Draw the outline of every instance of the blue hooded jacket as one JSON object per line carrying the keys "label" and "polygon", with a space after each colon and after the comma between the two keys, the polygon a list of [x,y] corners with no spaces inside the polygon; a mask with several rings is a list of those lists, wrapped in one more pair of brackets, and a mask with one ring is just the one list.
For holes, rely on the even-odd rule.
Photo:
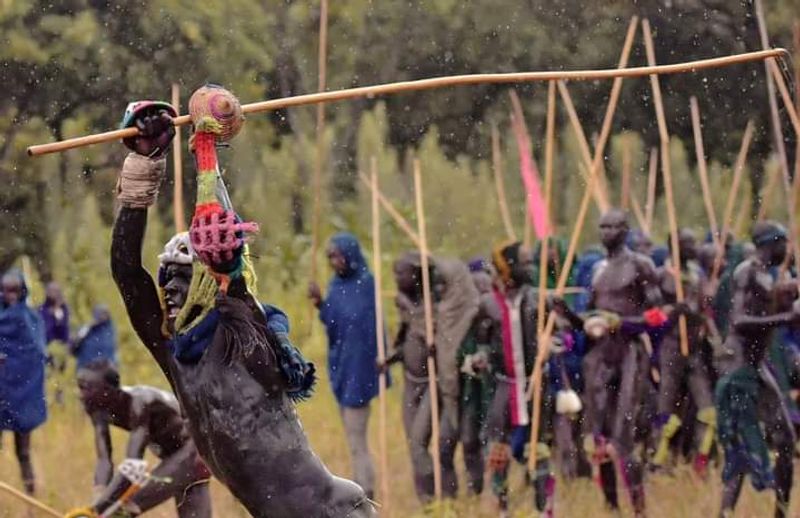
{"label": "blue hooded jacket", "polygon": [[110,318],[102,321],[97,321],[89,325],[83,337],[78,342],[73,352],[76,358],[77,364],[77,368],[82,368],[86,366],[94,360],[106,359],[116,365],[118,364],[117,357],[117,345],[116,334],[113,322]]}
{"label": "blue hooded jacket", "polygon": [[374,279],[368,268],[357,239],[349,233],[339,233],[330,240],[332,244],[347,260],[347,271],[342,275],[336,274],[329,283],[327,296],[320,306],[319,316],[326,328],[329,342],[328,359],[328,372],[334,395],[341,406],[350,407],[364,406],[378,394],[379,386],[376,364],[377,348],[374,291]]}
{"label": "blue hooded jacket", "polygon": [[38,312],[27,305],[27,287],[21,273],[12,270],[11,275],[18,275],[22,288],[20,301],[10,306],[6,305],[0,295],[0,429],[23,433],[29,432],[46,421],[47,414],[45,396],[45,343],[44,325]]}

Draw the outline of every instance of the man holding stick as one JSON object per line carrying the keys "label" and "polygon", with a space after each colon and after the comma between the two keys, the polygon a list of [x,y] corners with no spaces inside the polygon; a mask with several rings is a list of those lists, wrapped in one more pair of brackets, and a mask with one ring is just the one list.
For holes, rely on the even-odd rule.
{"label": "man holding stick", "polygon": [[[493,253],[493,262],[499,278],[494,296],[498,311],[490,363],[485,368],[490,368],[495,378],[495,389],[487,417],[487,437],[489,442],[488,465],[492,478],[492,488],[497,498],[501,513],[508,513],[508,473],[512,458],[526,466],[526,447],[530,437],[531,415],[527,382],[531,375],[537,353],[537,340],[538,296],[532,284],[533,263],[531,253],[519,241],[496,247]],[[555,480],[550,463],[550,445],[552,441],[552,398],[544,398],[542,417],[537,449],[536,469],[533,473],[535,508],[547,516],[552,516],[555,497]],[[542,384],[546,386],[547,380],[543,379]]]}
{"label": "man holding stick", "polygon": [[593,462],[599,473],[602,488],[609,508],[618,508],[614,461],[618,464],[636,515],[644,516],[645,506],[642,461],[635,455],[636,424],[648,382],[649,360],[644,345],[638,337],[644,331],[661,328],[674,322],[655,306],[661,305],[661,295],[656,270],[650,258],[632,251],[624,244],[630,228],[626,214],[618,209],[611,209],[602,215],[599,225],[602,242],[607,251],[607,258],[597,264],[592,281],[588,317],[576,315],[561,299],[554,300],[555,309],[567,316],[575,327],[585,329],[592,342],[584,361],[586,421],[587,430],[594,442]]}
{"label": "man holding stick", "polygon": [[421,257],[418,252],[407,252],[394,263],[394,274],[398,289],[396,301],[401,323],[394,345],[394,351],[380,368],[402,361],[405,378],[403,400],[403,422],[410,451],[416,493],[421,502],[428,503],[434,498],[434,464],[428,449],[433,432],[427,363],[429,354],[435,355],[438,387],[442,410],[439,421],[440,426],[442,481],[444,496],[455,497],[457,493],[457,482],[453,458],[459,435],[459,396],[460,372],[458,362],[458,350],[468,334],[479,306],[479,296],[466,265],[462,261],[432,257],[429,266],[434,307],[435,349],[431,351],[426,342],[422,286],[422,270]]}
{"label": "man holding stick", "polygon": [[[200,116],[192,142],[198,167],[198,197],[191,238],[185,233],[174,236],[160,256],[159,289],[141,262],[148,207],[154,204],[166,166],[164,155],[174,135],[171,107],[150,103],[133,104],[125,120],[139,128],[140,135],[124,142],[133,152],[126,158],[120,175],[117,198],[121,206],[113,227],[111,268],[134,330],[153,356],[174,389],[186,418],[188,430],[210,470],[256,518],[325,516],[370,517],[376,513],[361,487],[331,474],[310,447],[292,402],[309,396],[315,371],[288,339],[289,323],[286,315],[273,306],[259,303],[254,296],[255,278],[244,247],[243,234],[255,226],[243,223],[233,211],[219,172],[216,154],[217,131],[225,127],[219,121]],[[208,86],[195,93],[201,106],[204,96],[218,103],[215,108],[233,108],[239,102],[223,88]]]}
{"label": "man holding stick", "polygon": [[[787,250],[787,232],[783,226],[773,221],[756,223],[752,232],[752,240],[756,248],[756,255],[740,264],[733,274],[733,307],[731,313],[731,325],[725,346],[735,352],[733,368],[717,384],[715,398],[719,419],[719,440],[725,451],[725,464],[722,475],[725,484],[720,515],[724,517],[731,516],[740,494],[745,474],[749,474],[754,488],[760,490],[770,488],[776,491],[775,517],[782,518],[787,516],[793,476],[793,459],[795,436],[786,405],[774,376],[763,362],[775,328],[800,323],[800,304],[796,299],[796,285],[791,284],[791,297],[786,297],[781,293],[786,286],[777,283],[770,271],[785,261]],[[767,444],[767,439],[777,454],[773,467]]]}
{"label": "man holding stick", "polygon": [[[697,473],[704,476],[716,429],[716,417],[711,390],[711,375],[703,356],[703,338],[704,312],[707,304],[703,274],[695,260],[697,256],[697,239],[691,230],[684,228],[679,230],[680,276],[686,296],[685,300],[689,311],[687,315],[689,348],[689,357],[682,356],[680,349],[680,338],[677,327],[671,328],[664,337],[658,349],[660,380],[657,405],[658,413],[656,422],[658,442],[652,462],[654,466],[664,466],[668,458],[670,441],[680,429],[682,423],[678,413],[682,386],[686,384],[697,409],[695,433],[699,445],[694,465]],[[658,272],[659,284],[666,303],[676,304],[675,276],[670,260]]]}

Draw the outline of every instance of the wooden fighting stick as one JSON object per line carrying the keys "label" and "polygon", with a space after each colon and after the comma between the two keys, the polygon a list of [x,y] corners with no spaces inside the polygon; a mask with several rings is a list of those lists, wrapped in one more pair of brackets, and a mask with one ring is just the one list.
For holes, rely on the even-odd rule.
{"label": "wooden fighting stick", "polygon": [[[587,180],[566,255],[564,260],[555,291],[557,297],[563,296],[577,249],[578,243],[588,211],[589,204],[595,191],[595,185],[599,176],[598,172],[603,160],[605,148],[616,108],[618,97],[618,92],[621,87],[620,80],[615,80],[601,129],[600,136],[596,145],[594,159],[590,161],[585,161],[579,167],[585,170],[581,172]],[[556,313],[551,311],[548,316],[546,324],[538,342],[538,348],[533,370],[530,376],[527,397],[541,400],[541,383],[536,383],[536,379],[541,379],[544,362],[548,355],[555,323]],[[638,17],[633,17],[629,26],[622,52],[619,66],[624,66],[627,62],[627,58],[635,35]],[[529,465],[535,466],[537,453],[536,448],[536,443],[530,443]],[[532,426],[531,439],[538,441],[538,427]],[[583,133],[578,121],[576,133]],[[561,96],[567,100],[571,102],[568,95]],[[534,414],[539,411],[535,405],[533,409]],[[563,86],[560,80],[558,86],[561,91]]]}
{"label": "wooden fighting stick", "polygon": [[[797,109],[792,100],[785,81],[775,60],[770,58],[767,62],[767,64],[778,87],[783,101],[788,113],[798,141],[800,143],[800,120]],[[796,203],[794,194],[791,194],[789,201],[789,217],[790,229],[792,233],[792,241],[796,272],[800,270],[800,244],[798,241],[796,221],[795,217]],[[795,168],[797,173],[800,166],[800,153],[796,158]]]}
{"label": "wooden fighting stick", "polygon": [[657,179],[658,163],[658,151],[657,147],[653,147],[650,154],[648,174],[647,195],[645,210],[646,228],[648,235],[651,233],[654,219],[655,207],[655,200]]}
{"label": "wooden fighting stick", "polygon": [[56,518],[62,518],[65,514],[59,512],[34,498],[20,491],[4,482],[0,482],[0,489],[32,508],[33,508]]}
{"label": "wooden fighting stick", "polygon": [[[679,304],[684,302],[685,298],[681,269],[678,229],[672,184],[671,163],[669,144],[669,137],[658,75],[651,75],[650,77],[659,132],[662,160],[662,169],[666,200],[668,220],[670,229],[670,236],[672,259],[672,269],[675,285],[676,299]],[[649,22],[645,17],[642,21],[642,26],[648,64],[654,66],[656,61],[653,41]],[[688,331],[686,317],[682,314],[679,318],[680,345],[682,356],[688,356],[689,352]]]}
{"label": "wooden fighting stick", "polygon": [[492,121],[491,126],[492,167],[495,184],[501,216],[507,236],[511,240],[516,241],[517,237],[512,224],[508,207],[503,177],[502,161],[499,132],[496,123]]}
{"label": "wooden fighting stick", "polygon": [[427,346],[431,352],[428,356],[427,364],[431,410],[431,422],[432,426],[431,445],[434,469],[434,481],[435,495],[437,500],[441,499],[442,493],[439,424],[439,411],[438,392],[434,346],[434,334],[433,311],[428,250],[422,188],[420,164],[418,159],[414,159],[413,170],[418,230],[420,241],[419,249],[422,273],[423,299],[425,322],[425,334]]}
{"label": "wooden fighting stick", "polygon": [[[182,158],[182,151],[181,130],[179,126],[175,126],[175,132],[174,143],[172,148],[173,160],[174,182],[173,209],[174,222],[176,232],[182,232],[187,229],[184,210],[183,189]],[[178,114],[180,112],[180,96],[179,85],[173,82],[171,90],[172,104]]]}
{"label": "wooden fighting stick", "polygon": [[371,191],[375,190],[379,201],[381,205],[393,219],[398,226],[418,249],[420,246],[420,239],[417,233],[412,228],[409,222],[400,213],[381,191],[373,186],[371,182],[364,174],[359,172],[359,180]]}
{"label": "wooden fighting stick", "polygon": [[[667,65],[638,67],[623,69],[610,69],[567,71],[547,71],[458,75],[382,84],[287,97],[242,105],[245,114],[257,113],[304,105],[333,102],[366,97],[370,98],[399,93],[488,83],[505,84],[555,80],[596,80],[645,76],[653,74],[672,74],[694,72],[701,70],[728,66],[773,58],[789,58],[789,53],[784,49],[772,49]],[[32,146],[26,150],[31,157],[106,142],[116,141],[136,135],[138,131],[135,127],[117,130],[74,138],[51,143]],[[192,122],[187,114],[174,119],[175,125],[180,126]]]}
{"label": "wooden fighting stick", "polygon": [[[548,224],[549,235],[553,235],[551,223],[551,207],[555,137],[556,85],[555,81],[549,81],[548,86],[548,97],[546,127],[545,156],[545,212]],[[545,308],[546,304],[549,248],[549,236],[546,236],[540,243],[537,319],[537,342],[541,343],[545,325]],[[533,381],[534,390],[533,395],[533,409],[530,443],[530,451],[533,452],[538,444],[538,435],[541,417],[541,390],[535,388],[541,386],[542,370],[541,368],[534,372]],[[529,456],[529,469],[534,470],[536,466],[536,456],[532,452]]]}
{"label": "wooden fighting stick", "polygon": [[[322,194],[322,172],[325,157],[324,142],[325,115],[324,104],[320,102],[317,106],[316,115],[316,153],[312,184],[313,201],[312,210],[312,233],[310,277],[313,282],[317,283],[318,271],[318,251],[320,244],[320,229]],[[318,63],[318,92],[324,92],[326,85],[327,28],[328,10],[328,0],[320,0],[320,17]],[[308,311],[313,311],[310,307]]]}
{"label": "wooden fighting stick", "polygon": [[[618,102],[624,76],[620,75],[614,79],[600,134],[596,142],[593,160],[590,159],[589,145],[566,86],[561,80],[558,84],[559,89],[577,138],[587,171],[593,174],[598,173],[599,179],[590,183],[594,184],[596,201],[601,212],[605,212],[609,208],[608,195],[605,189],[600,172],[603,166],[603,152],[598,153],[598,150],[604,150],[611,133],[611,124]],[[638,16],[633,16],[629,24],[619,61],[617,70],[621,72],[633,69],[626,69],[631,50],[634,42],[638,20]]]}
{"label": "wooden fighting stick", "polygon": [[[528,150],[532,152],[532,141],[525,121],[521,103],[515,90],[509,90],[509,96],[511,101],[512,107],[511,119],[512,123],[512,129],[519,144],[522,141],[526,142]],[[530,211],[528,201],[526,198],[525,207],[525,221],[523,237],[523,246],[527,249],[531,248],[533,228],[532,221],[533,215]],[[534,158],[531,153],[530,159],[533,170],[538,172],[538,167]],[[518,147],[520,153],[523,153],[522,143]],[[538,173],[533,173],[538,176]]]}
{"label": "wooden fighting stick", "polygon": [[719,243],[715,256],[709,280],[711,286],[715,286],[720,274],[722,262],[724,258],[728,235],[732,220],[736,199],[746,163],[746,159],[754,129],[754,125],[751,119],[746,127],[734,169],[732,185],[726,203],[722,224]]}
{"label": "wooden fighting stick", "polygon": [[[377,160],[373,156],[370,161],[371,171],[371,191],[373,263],[375,310],[375,318],[378,362],[383,366],[386,356],[383,314],[383,302],[381,294],[382,278],[380,223],[380,216],[378,194]],[[384,511],[387,515],[390,511],[390,504],[387,433],[387,400],[386,396],[387,384],[386,372],[382,371],[379,378],[379,457],[381,472],[381,499]]]}
{"label": "wooden fighting stick", "polygon": [[625,211],[629,210],[631,196],[630,192],[631,188],[630,184],[631,182],[632,159],[630,145],[630,140],[628,135],[623,135],[622,139],[622,174],[620,192],[620,207]]}
{"label": "wooden fighting stick", "polygon": [[712,242],[717,248],[719,245],[719,229],[715,212],[710,191],[710,186],[708,178],[707,165],[704,149],[699,108],[697,97],[693,96],[690,99],[690,106],[697,163],[698,165],[698,172],[704,204],[712,235]]}

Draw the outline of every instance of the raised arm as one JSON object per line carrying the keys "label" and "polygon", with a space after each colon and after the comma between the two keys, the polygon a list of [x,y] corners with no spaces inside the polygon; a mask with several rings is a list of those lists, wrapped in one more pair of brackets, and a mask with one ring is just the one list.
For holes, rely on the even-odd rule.
{"label": "raised arm", "polygon": [[125,121],[130,126],[136,126],[141,133],[138,137],[126,139],[125,143],[133,152],[126,157],[117,185],[117,197],[121,207],[114,225],[111,250],[111,267],[113,276],[121,294],[134,330],[166,373],[167,353],[162,332],[163,314],[155,284],[152,278],[142,265],[142,251],[147,215],[147,208],[155,202],[166,168],[164,154],[170,145],[174,132],[171,117],[175,112],[168,105],[140,103],[128,108]]}
{"label": "raised arm", "polygon": [[122,206],[114,225],[111,250],[111,267],[113,276],[124,301],[131,323],[138,336],[163,368],[165,364],[166,349],[164,345],[165,338],[162,331],[163,314],[154,281],[142,264],[141,257],[147,214],[146,209]]}

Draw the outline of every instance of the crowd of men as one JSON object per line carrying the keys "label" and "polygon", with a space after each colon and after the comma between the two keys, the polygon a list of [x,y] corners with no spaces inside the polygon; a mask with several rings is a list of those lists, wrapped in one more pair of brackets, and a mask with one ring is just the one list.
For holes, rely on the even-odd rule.
{"label": "crowd of men", "polygon": [[[792,482],[795,429],[800,422],[794,392],[800,380],[800,309],[785,227],[773,221],[755,222],[749,243],[709,234],[702,244],[693,231],[684,227],[678,235],[680,265],[672,265],[669,246],[655,248],[647,235],[630,227],[625,212],[612,208],[599,220],[600,247],[589,247],[567,274],[568,295],[559,297],[554,290],[565,261],[565,246],[559,239],[548,239],[547,255],[541,254],[541,242],[530,250],[517,241],[496,246],[489,261],[478,259],[465,263],[433,256],[429,264],[434,296],[435,353],[441,397],[440,452],[444,495],[454,496],[457,488],[452,455],[459,440],[463,446],[469,493],[482,492],[485,464],[502,516],[508,511],[508,469],[517,460],[533,488],[533,504],[545,517],[554,515],[555,472],[558,468],[565,481],[586,475],[596,479],[609,508],[619,508],[618,479],[637,517],[645,515],[645,476],[670,473],[678,462],[688,459],[699,476],[706,479],[710,460],[721,464],[724,487],[719,516],[731,516],[747,474],[754,488],[775,490],[775,517],[787,516]],[[394,267],[401,324],[387,363],[402,362],[404,377],[404,421],[418,497],[425,503],[433,498],[433,465],[428,447],[431,436],[426,360],[431,350],[425,340],[421,263],[417,253],[398,258]],[[527,469],[532,418],[531,377],[537,355],[545,357],[535,468]],[[447,379],[458,375],[455,410],[448,409]],[[540,299],[540,264],[545,264],[546,297]],[[555,320],[552,337],[547,337],[539,318]],[[678,300],[676,278],[682,283],[684,299]],[[472,272],[472,286],[465,285],[466,271]],[[472,321],[465,327],[452,314]]]}
{"label": "crowd of men", "polygon": [[[15,270],[3,275],[0,309],[0,429],[13,431],[26,490],[35,492],[29,452],[30,432],[46,419],[43,388],[46,341],[67,340],[77,358],[79,395],[93,424],[98,459],[93,503],[68,515],[91,518],[118,508],[133,517],[172,497],[181,516],[211,516],[207,479],[214,474],[254,516],[374,516],[374,470],[366,440],[370,403],[393,364],[402,364],[403,418],[416,492],[423,505],[435,499],[435,465],[440,465],[443,496],[455,497],[459,490],[453,454],[461,443],[469,494],[482,494],[487,479],[502,516],[509,510],[509,472],[518,463],[532,489],[534,507],[545,516],[555,515],[556,469],[567,482],[582,475],[596,479],[609,508],[619,508],[618,482],[637,516],[645,516],[645,477],[667,472],[687,457],[700,477],[707,477],[709,461],[721,464],[724,487],[720,516],[732,514],[746,475],[756,489],[775,490],[777,517],[787,516],[799,413],[793,396],[800,385],[800,305],[784,227],[773,221],[754,222],[750,242],[735,242],[732,236],[707,235],[703,244],[689,228],[678,232],[679,264],[671,264],[669,246],[655,246],[647,235],[630,227],[625,212],[611,209],[599,218],[599,246],[588,247],[565,273],[565,243],[554,237],[528,248],[519,242],[498,243],[488,259],[459,260],[410,252],[395,260],[396,306],[401,322],[384,361],[377,361],[375,283],[354,235],[334,235],[326,251],[334,274],[325,294],[313,283],[308,292],[328,333],[328,373],[347,436],[356,484],[332,475],[310,448],[293,405],[310,396],[316,371],[289,339],[289,319],[279,308],[258,301],[243,234],[248,225],[228,207],[209,217],[214,198],[230,201],[218,174],[198,185],[204,208],[196,213],[191,233],[178,234],[165,245],[156,280],[141,265],[148,208],[155,203],[173,133],[170,105],[146,102],[132,105],[125,120],[140,129],[140,136],[125,142],[132,151],[124,162],[118,186],[119,209],[112,239],[112,271],[135,332],[169,381],[175,396],[150,387],[121,387],[108,310],[98,306],[91,325],[69,339],[68,308],[54,285],[40,313],[27,308],[25,278]],[[131,431],[125,456],[139,460],[150,447],[162,461],[149,475],[150,484],[129,497],[132,479],[113,472],[109,426]],[[192,143],[200,173],[217,168],[214,141],[197,132]],[[435,366],[439,422],[432,426],[430,367]],[[424,278],[430,278],[432,341],[425,311]],[[536,445],[529,446],[534,413],[539,416]],[[439,452],[430,451],[433,430],[438,430]],[[564,296],[554,289],[562,276],[568,280]],[[541,390],[540,407],[533,409],[531,394]],[[541,379],[531,374],[544,359]]]}

